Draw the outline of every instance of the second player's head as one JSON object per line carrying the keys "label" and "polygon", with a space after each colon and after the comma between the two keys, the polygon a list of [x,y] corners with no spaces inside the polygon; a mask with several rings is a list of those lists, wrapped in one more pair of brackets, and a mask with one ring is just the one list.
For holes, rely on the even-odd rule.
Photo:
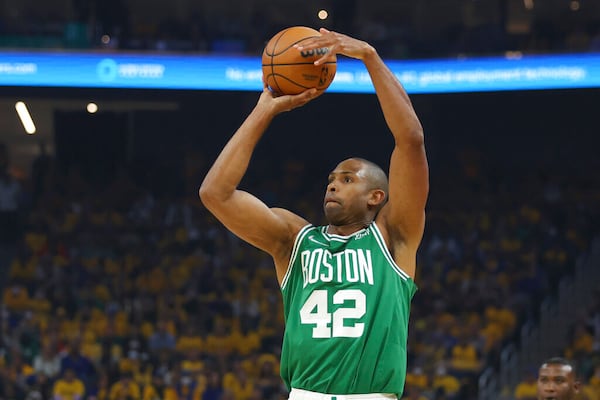
{"label": "second player's head", "polygon": [[555,400],[574,400],[579,390],[579,381],[577,380],[575,368],[568,360],[562,358],[557,357],[546,360],[540,367],[537,380],[538,398],[540,400],[554,399]]}

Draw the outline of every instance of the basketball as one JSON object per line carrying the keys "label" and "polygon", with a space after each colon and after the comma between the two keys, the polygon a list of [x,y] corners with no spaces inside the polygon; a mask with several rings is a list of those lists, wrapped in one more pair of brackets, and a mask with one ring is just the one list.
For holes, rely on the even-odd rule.
{"label": "basketball", "polygon": [[320,91],[326,90],[334,79],[337,65],[335,57],[318,66],[314,65],[314,61],[320,58],[328,52],[328,48],[300,51],[292,46],[296,44],[301,44],[304,40],[321,35],[317,30],[302,26],[296,26],[287,28],[279,32],[271,38],[265,47],[262,56],[262,71],[266,82],[270,89],[278,94],[291,95],[300,93],[308,89],[316,88]]}

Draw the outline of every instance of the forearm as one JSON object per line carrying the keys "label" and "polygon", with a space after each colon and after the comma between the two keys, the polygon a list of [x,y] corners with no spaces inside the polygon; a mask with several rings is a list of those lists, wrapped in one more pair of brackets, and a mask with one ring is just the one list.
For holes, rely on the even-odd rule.
{"label": "forearm", "polygon": [[204,201],[208,197],[214,198],[220,201],[226,200],[236,189],[247,170],[253,152],[258,142],[273,119],[273,115],[269,113],[263,108],[255,107],[226,145],[207,174],[200,188],[200,196]]}
{"label": "forearm", "polygon": [[374,49],[370,47],[363,59],[363,61],[369,73],[384,115],[386,121],[397,143],[412,143],[413,141],[422,142],[423,138],[422,132],[422,128],[408,95],[402,85],[396,77],[383,61]]}

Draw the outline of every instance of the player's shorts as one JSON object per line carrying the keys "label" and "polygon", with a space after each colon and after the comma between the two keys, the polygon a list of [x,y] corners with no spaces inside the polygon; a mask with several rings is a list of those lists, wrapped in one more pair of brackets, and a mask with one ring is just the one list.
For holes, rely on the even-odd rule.
{"label": "player's shorts", "polygon": [[292,389],[289,395],[289,400],[397,400],[397,396],[394,394],[372,393],[368,394],[352,394],[348,395],[326,394],[293,388]]}

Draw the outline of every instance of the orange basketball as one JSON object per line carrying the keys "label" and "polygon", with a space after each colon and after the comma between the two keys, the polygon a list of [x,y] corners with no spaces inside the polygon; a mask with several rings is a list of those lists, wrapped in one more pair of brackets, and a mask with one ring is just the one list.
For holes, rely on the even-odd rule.
{"label": "orange basketball", "polygon": [[306,50],[300,51],[292,46],[301,43],[306,39],[321,35],[317,30],[302,26],[296,26],[284,29],[271,38],[265,47],[262,56],[262,69],[263,75],[269,87],[278,94],[297,94],[311,88],[316,88],[322,91],[328,88],[334,78],[337,66],[335,58],[315,67],[314,62],[328,52],[329,48],[322,48],[308,51]]}

